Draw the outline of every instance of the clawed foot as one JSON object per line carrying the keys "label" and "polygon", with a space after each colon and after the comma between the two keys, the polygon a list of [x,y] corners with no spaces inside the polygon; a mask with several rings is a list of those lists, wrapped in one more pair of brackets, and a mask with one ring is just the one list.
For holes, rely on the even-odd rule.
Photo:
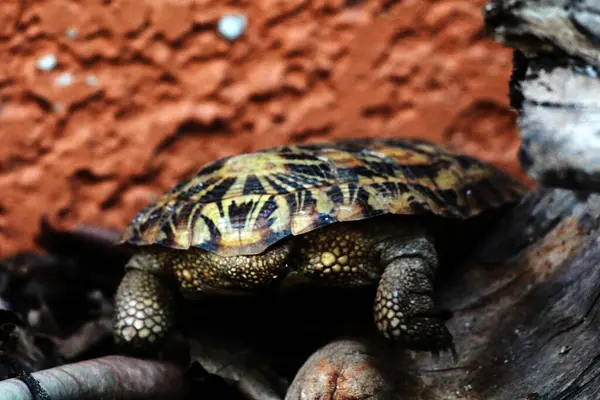
{"label": "clawed foot", "polygon": [[431,298],[425,295],[402,296],[399,291],[393,291],[382,297],[379,290],[375,304],[375,321],[380,332],[388,339],[401,342],[405,346],[412,349],[430,351],[436,355],[441,351],[449,351],[455,359],[456,355],[452,337],[444,322],[442,316],[433,312],[433,306]]}
{"label": "clawed foot", "polygon": [[435,355],[442,351],[449,351],[455,360],[456,354],[452,336],[444,323],[448,318],[448,313],[437,311],[432,300],[433,289],[427,261],[420,257],[408,257],[395,260],[387,267],[381,278],[376,296],[374,311],[375,320],[378,330],[388,339],[399,342],[404,346],[411,349],[429,351]]}

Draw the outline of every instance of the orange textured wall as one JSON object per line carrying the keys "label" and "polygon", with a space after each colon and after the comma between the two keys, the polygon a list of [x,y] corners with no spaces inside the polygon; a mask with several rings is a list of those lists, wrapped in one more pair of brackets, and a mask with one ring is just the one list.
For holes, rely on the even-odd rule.
{"label": "orange textured wall", "polygon": [[[0,255],[31,247],[42,214],[64,227],[84,223],[120,228],[153,197],[204,163],[218,157],[284,143],[320,140],[326,137],[371,136],[419,136],[455,144],[470,153],[517,173],[515,118],[508,106],[507,85],[511,68],[511,53],[485,36],[482,29],[482,0],[431,1],[283,0],[222,1],[200,0],[49,0],[41,1],[1,0],[0,11]],[[232,44],[217,34],[218,18],[229,11],[246,14],[249,23],[243,36]],[[35,65],[46,55],[56,56],[56,67],[46,72]]]}

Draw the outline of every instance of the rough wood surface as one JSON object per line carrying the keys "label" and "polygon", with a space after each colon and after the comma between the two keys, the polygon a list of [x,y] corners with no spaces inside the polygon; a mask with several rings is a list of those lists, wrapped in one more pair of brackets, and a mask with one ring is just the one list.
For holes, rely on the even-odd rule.
{"label": "rough wood surface", "polygon": [[495,40],[506,46],[519,49],[529,54],[552,51],[561,51],[594,64],[600,62],[600,1],[596,0],[489,0],[485,7],[484,15],[486,28]]}
{"label": "rough wood surface", "polygon": [[[306,362],[288,391],[287,399],[313,398],[432,399],[493,399],[504,400],[527,399],[600,399],[600,304],[600,268],[600,195],[583,196],[563,189],[540,189],[530,195],[501,222],[469,261],[457,271],[447,271],[439,279],[439,301],[455,313],[448,325],[455,338],[459,357],[455,364],[449,356],[444,356],[437,362],[428,354],[394,350],[368,339],[338,340],[322,348]],[[362,384],[371,396],[353,397],[356,386]],[[373,375],[377,378],[380,388],[373,388]],[[351,362],[337,362],[344,357]],[[355,373],[348,372],[355,365]],[[368,371],[383,367],[382,371]]]}
{"label": "rough wood surface", "polygon": [[514,59],[514,74],[510,85],[512,104],[519,111],[518,126],[522,139],[519,154],[520,164],[531,178],[547,186],[600,191],[600,69],[588,64],[576,61],[567,57],[555,55],[545,55],[528,57],[516,52]]}
{"label": "rough wood surface", "polygon": [[484,13],[487,32],[498,42],[515,50],[513,75],[510,82],[511,104],[519,113],[518,126],[522,140],[519,153],[520,164],[530,177],[547,186],[600,191],[600,62],[600,0],[569,1],[565,0],[520,1],[506,0],[489,0]]}

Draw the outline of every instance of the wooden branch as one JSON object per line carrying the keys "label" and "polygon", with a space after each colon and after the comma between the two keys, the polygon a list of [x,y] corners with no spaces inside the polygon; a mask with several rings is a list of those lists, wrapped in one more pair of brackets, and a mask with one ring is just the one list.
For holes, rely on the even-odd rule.
{"label": "wooden branch", "polygon": [[489,0],[484,11],[484,20],[488,33],[496,40],[506,46],[521,50],[527,55],[535,55],[542,52],[563,52],[575,58],[580,58],[590,64],[597,64],[600,60],[600,2],[596,0],[583,0],[579,1],[565,0]]}
{"label": "wooden branch", "polygon": [[518,126],[522,139],[519,155],[521,166],[531,178],[547,186],[600,191],[600,70],[592,66],[568,58],[555,55],[541,55],[527,58],[518,53],[514,56],[515,72],[510,87],[512,103],[519,113]]}
{"label": "wooden branch", "polygon": [[[50,399],[76,399],[100,398],[138,399],[144,398],[161,399],[184,398],[184,392],[183,371],[173,364],[158,361],[144,360],[120,356],[109,356],[61,366],[36,372],[32,375],[47,392]],[[15,378],[0,381],[0,395],[1,399],[32,400],[36,398],[21,380]]]}
{"label": "wooden branch", "polygon": [[547,186],[600,191],[600,2],[596,0],[571,1],[565,0],[518,1],[510,0],[490,0],[485,9],[485,22],[488,33],[501,44],[515,49],[514,69],[510,84],[511,104],[519,113],[518,126],[522,139],[519,155],[521,166],[533,179]]}

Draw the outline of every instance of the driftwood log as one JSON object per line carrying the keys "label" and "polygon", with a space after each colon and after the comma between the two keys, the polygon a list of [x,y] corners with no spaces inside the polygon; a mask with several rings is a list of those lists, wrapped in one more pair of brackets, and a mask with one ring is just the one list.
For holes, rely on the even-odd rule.
{"label": "driftwood log", "polygon": [[522,139],[519,155],[521,165],[531,178],[546,186],[600,191],[600,0],[490,0],[485,9],[484,17],[487,31],[497,42],[514,49],[514,69],[510,84],[511,105],[518,112],[518,127]]}
{"label": "driftwood log", "polygon": [[456,363],[448,356],[442,356],[438,362],[428,354],[391,349],[378,341],[364,338],[336,340],[323,347],[304,364],[288,391],[286,399],[496,399],[500,400],[567,399],[600,399],[600,267],[600,195],[582,195],[562,189],[538,189],[508,214],[477,249],[469,261],[457,270],[449,271],[438,281],[439,301],[454,313],[447,325],[455,337],[458,354]]}

